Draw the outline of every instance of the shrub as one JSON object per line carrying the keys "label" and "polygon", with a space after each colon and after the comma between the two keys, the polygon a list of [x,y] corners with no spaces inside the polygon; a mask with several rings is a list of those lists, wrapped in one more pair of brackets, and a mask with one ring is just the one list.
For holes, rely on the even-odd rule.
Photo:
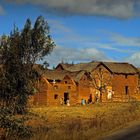
{"label": "shrub", "polygon": [[25,124],[25,123],[28,119],[28,117],[22,116],[13,116],[11,110],[9,108],[3,107],[5,108],[1,108],[0,111],[0,128],[4,130],[2,135],[4,138],[12,140],[12,139],[16,140],[17,139],[30,137],[32,134],[31,127],[26,125]]}

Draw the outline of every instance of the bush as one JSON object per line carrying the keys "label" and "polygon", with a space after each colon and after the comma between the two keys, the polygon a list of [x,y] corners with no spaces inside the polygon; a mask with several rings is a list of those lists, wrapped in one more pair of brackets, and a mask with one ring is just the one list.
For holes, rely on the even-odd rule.
{"label": "bush", "polygon": [[13,116],[11,110],[8,108],[1,108],[0,111],[0,128],[4,130],[2,135],[4,138],[12,140],[13,138],[14,140],[17,139],[26,138],[31,136],[32,134],[31,127],[26,125],[25,124],[25,123],[28,119],[28,117],[18,116]]}

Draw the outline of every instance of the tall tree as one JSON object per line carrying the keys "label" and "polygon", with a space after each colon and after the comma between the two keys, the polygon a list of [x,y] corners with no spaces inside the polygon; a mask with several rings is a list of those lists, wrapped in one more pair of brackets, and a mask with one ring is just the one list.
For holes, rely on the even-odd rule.
{"label": "tall tree", "polygon": [[0,83],[0,99],[3,106],[10,107],[12,106],[12,109],[14,113],[24,113],[25,111],[28,98],[32,93],[33,95],[33,85],[34,81],[37,77],[37,73],[35,68],[34,67],[35,63],[39,60],[41,60],[52,51],[55,45],[51,38],[48,24],[42,16],[38,16],[32,28],[31,20],[27,19],[25,24],[23,28],[23,30],[19,31],[18,28],[14,26],[13,30],[9,36],[4,36],[1,38],[0,45],[0,64],[1,62],[0,70],[0,74],[1,78]]}

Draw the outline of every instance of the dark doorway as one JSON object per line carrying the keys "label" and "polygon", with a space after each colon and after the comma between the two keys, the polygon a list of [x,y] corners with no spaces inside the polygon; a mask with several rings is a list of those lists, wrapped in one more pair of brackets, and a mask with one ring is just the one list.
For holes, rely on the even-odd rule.
{"label": "dark doorway", "polygon": [[92,103],[92,95],[91,93],[88,100],[88,104]]}
{"label": "dark doorway", "polygon": [[128,86],[125,86],[125,93],[127,96],[128,92]]}
{"label": "dark doorway", "polygon": [[92,94],[90,94],[90,99],[89,97],[91,103],[92,101]]}
{"label": "dark doorway", "polygon": [[69,99],[69,93],[65,92],[64,95],[64,104],[67,104],[67,100]]}

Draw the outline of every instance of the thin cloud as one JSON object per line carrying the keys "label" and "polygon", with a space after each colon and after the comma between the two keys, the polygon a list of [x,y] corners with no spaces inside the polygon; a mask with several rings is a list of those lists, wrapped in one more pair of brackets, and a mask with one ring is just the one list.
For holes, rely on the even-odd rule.
{"label": "thin cloud", "polygon": [[49,24],[50,24],[53,29],[54,32],[56,32],[60,31],[66,33],[70,33],[73,31],[71,29],[63,25],[60,21],[52,19],[49,19],[47,20]]}
{"label": "thin cloud", "polygon": [[73,62],[87,62],[95,60],[102,61],[110,61],[110,59],[106,57],[104,53],[101,52],[94,48],[82,48],[80,49],[64,47],[57,46],[53,51],[51,54],[52,55],[47,56],[46,59],[49,63],[51,66],[55,66],[59,63],[63,61],[66,62],[70,63]]}
{"label": "thin cloud", "polygon": [[140,67],[140,52],[136,52],[134,53],[128,57],[124,59],[126,60],[124,61],[126,61],[133,64],[134,65],[138,67]]}
{"label": "thin cloud", "polygon": [[96,36],[92,37],[94,36],[91,37],[90,35],[90,37],[84,34],[80,34],[78,33],[73,29],[65,25],[60,21],[52,19],[48,19],[48,22],[51,28],[51,32],[56,35],[58,36],[56,37],[55,35],[55,43],[56,41],[58,46],[63,46],[65,43],[67,47],[67,44],[71,44],[72,43],[76,45],[76,47],[80,46],[81,48],[81,44],[83,47],[84,43],[86,46],[87,42],[95,42],[99,40]]}
{"label": "thin cloud", "polygon": [[9,2],[13,2],[19,4],[29,3],[32,4],[37,5],[42,8],[43,8],[47,11],[51,12],[58,15],[84,15],[103,16],[116,17],[114,18],[126,19],[130,18],[134,16],[139,16],[139,10],[138,10],[140,7],[140,0],[6,0]]}
{"label": "thin cloud", "polygon": [[5,12],[4,8],[0,5],[0,15],[6,14],[5,13]]}
{"label": "thin cloud", "polygon": [[[86,47],[91,48],[93,47],[97,49],[97,50],[101,49],[106,50],[108,50],[121,53],[131,53],[136,51],[132,48],[135,46],[139,47],[140,45],[140,38],[128,37],[123,36],[119,34],[111,32],[105,30],[101,30],[97,32],[101,32],[102,35],[104,34],[104,36],[87,36],[87,34],[85,37],[85,34],[79,34],[74,30],[68,27],[61,22],[57,20],[55,20],[49,19],[48,21],[51,26],[51,31],[56,34],[58,34],[59,35],[55,38],[55,42],[57,42],[57,45],[62,46],[69,46],[69,47],[73,46],[73,44],[77,47]],[[106,42],[102,42],[102,40],[106,40]],[[126,49],[129,47],[131,47],[131,49]],[[61,31],[61,36],[60,34]]]}
{"label": "thin cloud", "polygon": [[[105,30],[100,30],[99,32],[103,35],[103,39],[108,43],[100,43],[102,44],[98,46],[102,48],[104,49],[113,50],[117,52],[127,53],[132,54],[130,53],[135,53],[138,49],[139,51],[140,45],[140,38],[139,36],[135,37],[131,36],[125,36],[121,34],[116,33]],[[98,45],[98,43],[96,44]]]}
{"label": "thin cloud", "polygon": [[90,46],[95,46],[93,47],[99,49],[100,48],[105,50],[109,50],[122,53],[129,53],[133,51],[131,51],[117,47],[115,44],[107,43],[103,43],[99,41],[100,42],[93,42],[87,43],[89,47]]}
{"label": "thin cloud", "polygon": [[120,46],[128,46],[133,47],[131,46],[136,47],[140,47],[140,37],[128,37],[113,33],[111,33],[110,39],[115,43]]}

